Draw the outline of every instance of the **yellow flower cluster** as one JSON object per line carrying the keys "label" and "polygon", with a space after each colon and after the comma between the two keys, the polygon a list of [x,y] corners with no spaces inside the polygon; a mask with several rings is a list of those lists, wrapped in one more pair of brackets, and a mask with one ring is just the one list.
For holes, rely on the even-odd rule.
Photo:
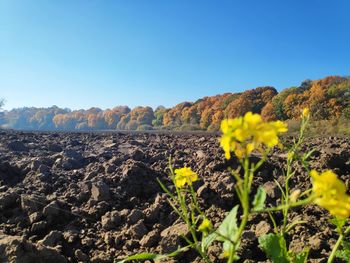
{"label": "yellow flower cluster", "polygon": [[198,175],[189,168],[187,167],[182,167],[184,168],[176,169],[175,172],[175,183],[176,187],[181,188],[186,184],[191,185],[193,181],[194,182],[198,180]]}
{"label": "yellow flower cluster", "polygon": [[332,170],[327,170],[320,174],[316,171],[312,170],[310,174],[312,178],[313,188],[313,193],[315,197],[314,202],[318,205],[328,210],[334,216],[342,218],[346,218],[350,216],[350,196],[346,194],[346,185],[342,181],[338,179],[336,174]]}
{"label": "yellow flower cluster", "polygon": [[199,224],[198,230],[204,233],[204,235],[208,234],[211,230],[213,226],[212,225],[211,221],[209,219],[205,218],[204,219],[200,225]]}
{"label": "yellow flower cluster", "polygon": [[247,112],[244,116],[233,119],[226,119],[221,122],[221,130],[223,134],[220,141],[221,146],[225,153],[225,157],[230,160],[231,152],[234,152],[236,156],[240,159],[250,155],[252,151],[256,149],[262,151],[264,146],[270,148],[279,144],[279,140],[278,135],[287,131],[287,126],[283,121],[264,122],[259,114],[254,114],[251,112]]}
{"label": "yellow flower cluster", "polygon": [[310,112],[309,108],[304,108],[302,111],[301,117],[304,118],[309,118],[310,116]]}

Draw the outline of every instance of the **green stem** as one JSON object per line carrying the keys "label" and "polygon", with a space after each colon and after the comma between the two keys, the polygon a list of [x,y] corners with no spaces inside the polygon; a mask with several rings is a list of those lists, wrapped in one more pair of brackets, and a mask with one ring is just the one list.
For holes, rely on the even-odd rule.
{"label": "green stem", "polygon": [[327,262],[328,263],[332,263],[334,261],[336,254],[336,253],[344,238],[350,231],[350,226],[348,226],[344,232],[344,233],[340,235],[335,245],[332,250]]}
{"label": "green stem", "polygon": [[250,211],[249,201],[250,185],[250,179],[253,175],[254,171],[250,170],[249,158],[246,158],[243,163],[244,171],[244,179],[243,190],[241,198],[241,204],[243,209],[243,213],[241,222],[234,240],[232,248],[229,254],[228,263],[232,263],[234,261],[234,257],[236,253],[237,244],[238,244],[241,239],[242,234],[247,224]]}
{"label": "green stem", "polygon": [[345,235],[341,234],[338,239],[335,245],[332,250],[332,251],[328,259],[327,263],[332,263],[334,261],[336,254],[336,252],[341,244],[344,238],[344,236]]}
{"label": "green stem", "polygon": [[263,209],[264,210],[253,211],[254,213],[258,213],[275,212],[280,211],[286,209],[288,206],[288,209],[304,205],[309,204],[312,200],[312,198],[307,198],[303,200],[291,204],[285,205],[283,205],[275,207]]}

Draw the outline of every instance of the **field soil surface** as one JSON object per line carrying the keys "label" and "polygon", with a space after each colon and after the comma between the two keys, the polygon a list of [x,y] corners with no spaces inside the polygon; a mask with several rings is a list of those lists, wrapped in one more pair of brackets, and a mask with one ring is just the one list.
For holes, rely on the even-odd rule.
{"label": "field soil surface", "polygon": [[[237,167],[236,160],[225,161],[218,142],[218,135],[210,134],[170,133],[166,134],[148,133],[39,133],[0,131],[0,262],[113,262],[139,252],[169,253],[185,243],[181,236],[189,234],[187,228],[172,210],[157,181],[157,177],[171,189],[171,183],[167,173],[168,157],[172,157],[176,169],[187,165],[199,174],[200,180],[194,184],[202,208],[217,227],[231,208],[239,202],[234,190],[234,181],[227,170],[228,166]],[[296,252],[308,247],[310,251],[310,262],[325,262],[337,238],[328,221],[329,213],[313,204],[291,211],[290,220],[304,220],[308,223],[296,227],[287,238],[289,247]],[[302,150],[316,149],[311,158],[311,167],[320,170],[329,168],[334,170],[349,188],[350,170],[350,138],[325,137],[307,139]],[[240,252],[241,262],[268,262],[258,243],[258,237],[273,231],[271,220],[267,214],[259,214],[251,217],[244,233]],[[267,206],[278,203],[281,196],[274,180],[284,183],[282,175],[285,168],[285,155],[277,149],[268,161],[259,171],[254,180],[254,192],[259,185],[264,187],[267,193]],[[291,182],[291,188],[304,190],[311,187],[310,178],[301,166],[295,165],[296,173]],[[201,262],[194,251],[188,251],[167,262]],[[211,262],[223,262],[218,251],[217,243],[211,249]],[[281,224],[282,216],[276,215],[277,224]],[[285,138],[287,144],[291,139]]]}

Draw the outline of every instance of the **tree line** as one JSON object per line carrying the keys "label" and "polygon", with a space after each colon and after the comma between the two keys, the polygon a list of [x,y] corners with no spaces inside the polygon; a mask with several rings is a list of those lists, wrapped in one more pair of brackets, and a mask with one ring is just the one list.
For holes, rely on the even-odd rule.
{"label": "tree line", "polygon": [[[47,108],[26,107],[13,109],[9,111],[3,111],[0,115],[0,125],[6,128],[29,130],[61,130],[65,131],[74,130],[80,131],[99,130],[149,130],[158,129],[181,130],[218,130],[222,119],[237,117],[249,111],[262,114],[263,118],[267,120],[283,120],[298,119],[303,108],[308,107],[311,111],[313,120],[329,120],[339,118],[345,118],[350,119],[350,77],[331,76],[318,80],[305,80],[299,86],[287,88],[279,92],[274,88],[269,86],[252,89],[239,93],[229,93],[201,98],[195,102],[183,102],[171,108],[160,106],[155,109],[148,107],[138,107],[131,109],[127,106],[118,106],[114,108],[104,110],[95,107],[87,110],[72,110],[55,106]],[[0,99],[0,109],[4,101]]]}

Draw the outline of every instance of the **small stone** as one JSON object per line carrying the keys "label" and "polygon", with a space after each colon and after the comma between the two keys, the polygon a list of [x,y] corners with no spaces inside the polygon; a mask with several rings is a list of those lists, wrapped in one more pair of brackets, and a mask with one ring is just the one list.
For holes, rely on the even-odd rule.
{"label": "small stone", "polygon": [[269,196],[271,198],[276,198],[276,191],[277,191],[275,182],[269,181],[270,182],[266,182],[263,186],[263,187],[266,192],[267,196]]}
{"label": "small stone", "polygon": [[256,225],[255,234],[258,237],[260,237],[270,232],[271,231],[271,227],[270,224],[269,224],[265,221],[261,221]]}
{"label": "small stone", "polygon": [[105,201],[109,199],[110,199],[109,187],[103,182],[99,182],[94,184],[93,183],[91,190],[91,194],[93,199],[97,201]]}
{"label": "small stone", "polygon": [[309,238],[309,242],[311,249],[315,250],[316,251],[320,250],[322,245],[322,240],[319,236],[315,235]]}
{"label": "small stone", "polygon": [[205,153],[201,150],[196,151],[196,154],[199,159],[202,159],[206,157]]}

